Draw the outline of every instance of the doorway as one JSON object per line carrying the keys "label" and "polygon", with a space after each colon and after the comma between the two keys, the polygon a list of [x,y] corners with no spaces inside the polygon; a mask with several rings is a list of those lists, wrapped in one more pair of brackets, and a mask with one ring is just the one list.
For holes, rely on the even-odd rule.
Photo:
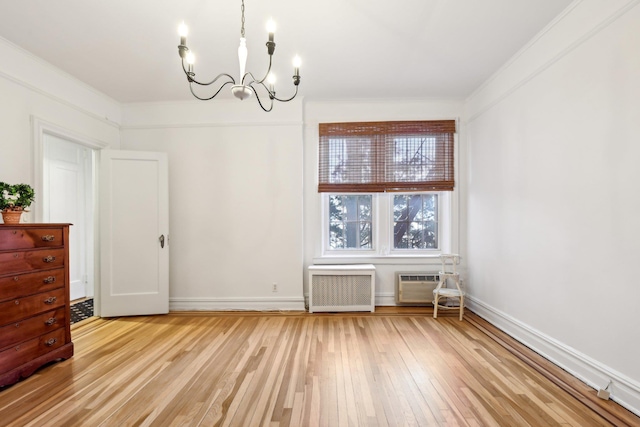
{"label": "doorway", "polygon": [[43,157],[43,184],[41,196],[42,208],[42,221],[54,223],[72,223],[69,234],[70,246],[70,301],[94,298],[94,227],[93,223],[94,213],[93,209],[95,197],[94,190],[95,151],[91,148],[60,136],[44,133],[42,149]]}
{"label": "doorway", "polygon": [[[98,257],[97,242],[98,238],[97,199],[97,160],[100,150],[108,147],[108,143],[88,137],[37,117],[31,116],[33,151],[32,181],[36,195],[36,201],[32,208],[33,222],[66,222],[74,224],[70,229],[70,268],[71,300],[78,299],[83,300],[92,299],[99,288],[98,275],[99,266],[97,262]],[[93,314],[100,314],[98,306]]]}

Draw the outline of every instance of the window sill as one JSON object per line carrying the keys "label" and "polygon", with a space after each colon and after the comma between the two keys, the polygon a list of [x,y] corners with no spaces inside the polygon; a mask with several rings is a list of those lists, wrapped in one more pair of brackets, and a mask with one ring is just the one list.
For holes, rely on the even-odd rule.
{"label": "window sill", "polygon": [[360,255],[324,255],[320,257],[313,257],[313,265],[325,265],[332,264],[336,265],[345,264],[375,264],[402,265],[410,265],[414,264],[425,265],[440,265],[439,254],[409,255]]}

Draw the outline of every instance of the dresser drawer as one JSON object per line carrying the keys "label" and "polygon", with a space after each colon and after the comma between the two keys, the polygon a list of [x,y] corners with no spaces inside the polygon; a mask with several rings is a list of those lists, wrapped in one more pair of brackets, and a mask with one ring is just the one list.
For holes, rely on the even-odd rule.
{"label": "dresser drawer", "polygon": [[5,372],[18,367],[29,361],[45,354],[65,344],[65,328],[60,328],[56,330],[8,348],[0,352],[0,372]]}
{"label": "dresser drawer", "polygon": [[21,298],[18,298],[0,303],[0,325],[5,325],[9,323],[14,323],[19,320],[63,306],[67,303],[66,298],[66,288],[60,288],[55,290]]}
{"label": "dresser drawer", "polygon": [[38,228],[36,229],[3,227],[0,231],[0,250],[11,249],[23,249],[45,247],[59,247],[64,245],[63,238],[63,228]]}
{"label": "dresser drawer", "polygon": [[63,269],[41,271],[36,273],[18,274],[4,277],[0,277],[0,302],[10,299],[14,299],[62,287],[65,285],[65,270]]}
{"label": "dresser drawer", "polygon": [[25,251],[4,252],[0,253],[0,275],[10,274],[35,270],[46,269],[60,268],[64,266],[64,261],[65,253],[64,249],[49,249],[46,248],[37,250]]}
{"label": "dresser drawer", "polygon": [[58,309],[46,312],[36,316],[0,327],[0,350],[6,347],[17,345],[19,343],[47,333],[65,326],[66,318],[66,310],[64,306]]}

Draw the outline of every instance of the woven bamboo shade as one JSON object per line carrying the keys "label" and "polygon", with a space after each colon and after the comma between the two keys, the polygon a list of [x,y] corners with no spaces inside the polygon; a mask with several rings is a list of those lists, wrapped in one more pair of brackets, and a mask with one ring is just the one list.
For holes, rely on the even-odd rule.
{"label": "woven bamboo shade", "polygon": [[433,191],[452,191],[454,187],[454,144],[455,120],[436,121],[368,122],[344,123],[323,123],[319,125],[319,192],[344,192]]}

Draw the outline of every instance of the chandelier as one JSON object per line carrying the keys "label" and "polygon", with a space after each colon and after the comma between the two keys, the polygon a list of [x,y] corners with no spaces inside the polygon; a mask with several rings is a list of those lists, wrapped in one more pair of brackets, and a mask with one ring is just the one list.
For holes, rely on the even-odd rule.
{"label": "chandelier", "polygon": [[[297,94],[300,77],[299,70],[301,63],[300,57],[296,55],[293,61],[294,70],[293,81],[295,91],[290,98],[280,98],[276,96],[275,85],[275,75],[271,72],[272,64],[272,58],[276,45],[274,41],[275,23],[270,19],[267,25],[268,39],[266,45],[269,58],[269,65],[265,74],[261,79],[256,79],[251,72],[245,72],[248,53],[245,36],[245,11],[244,0],[241,1],[241,21],[240,42],[238,53],[240,71],[238,83],[230,74],[222,73],[209,82],[196,80],[194,69],[195,56],[186,45],[186,38],[188,34],[188,29],[184,22],[179,26],[180,43],[178,49],[182,62],[182,67],[189,83],[190,89],[194,97],[200,100],[210,100],[216,97],[226,85],[231,84],[231,92],[237,99],[244,100],[254,94],[259,105],[266,113],[272,110],[274,101],[287,102],[293,100]],[[200,86],[209,86],[213,85],[212,96],[201,97],[194,90],[194,84]],[[257,89],[267,93],[270,101],[265,107]]]}

